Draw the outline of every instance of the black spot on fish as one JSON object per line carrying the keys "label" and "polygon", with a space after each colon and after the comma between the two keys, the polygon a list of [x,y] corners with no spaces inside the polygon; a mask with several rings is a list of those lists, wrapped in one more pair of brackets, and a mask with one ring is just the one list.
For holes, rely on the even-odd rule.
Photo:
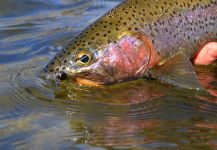
{"label": "black spot on fish", "polygon": [[154,15],[152,12],[148,13],[152,16]]}

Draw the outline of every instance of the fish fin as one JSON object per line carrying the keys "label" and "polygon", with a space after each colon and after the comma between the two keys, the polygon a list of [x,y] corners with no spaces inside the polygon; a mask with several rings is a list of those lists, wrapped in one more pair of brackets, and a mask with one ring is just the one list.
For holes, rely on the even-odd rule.
{"label": "fish fin", "polygon": [[191,89],[198,89],[196,90],[202,89],[201,85],[200,84],[191,62],[190,61],[188,57],[183,53],[180,53],[176,55],[162,64],[155,67],[150,70],[151,76],[154,78],[156,78],[163,82],[167,83],[184,88]]}

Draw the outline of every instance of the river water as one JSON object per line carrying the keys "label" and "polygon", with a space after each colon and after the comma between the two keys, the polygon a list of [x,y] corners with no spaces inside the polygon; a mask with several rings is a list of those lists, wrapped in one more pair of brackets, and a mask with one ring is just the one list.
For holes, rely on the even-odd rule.
{"label": "river water", "polygon": [[140,80],[123,83],[100,88],[92,88],[80,86],[72,83],[66,83],[56,87],[53,86],[40,77],[41,70],[56,53],[60,50],[63,45],[100,16],[121,2],[116,0],[12,0],[0,1],[0,149],[25,149],[50,149],[94,149],[98,150],[109,149],[131,149],[129,150],[149,149],[217,149],[217,64],[213,64],[209,66],[196,66],[195,69],[198,75],[200,82],[207,91],[200,91],[188,90],[164,84],[154,80]]}

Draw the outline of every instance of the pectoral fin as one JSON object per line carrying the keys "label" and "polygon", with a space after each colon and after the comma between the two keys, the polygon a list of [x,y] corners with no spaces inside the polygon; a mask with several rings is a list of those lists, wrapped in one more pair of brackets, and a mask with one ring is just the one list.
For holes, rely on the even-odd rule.
{"label": "pectoral fin", "polygon": [[196,72],[195,72],[191,62],[190,62],[189,58],[184,55],[186,54],[180,53],[168,60],[162,64],[155,67],[150,70],[152,77],[156,78],[163,82],[178,86],[183,88],[194,89],[202,89],[197,77]]}

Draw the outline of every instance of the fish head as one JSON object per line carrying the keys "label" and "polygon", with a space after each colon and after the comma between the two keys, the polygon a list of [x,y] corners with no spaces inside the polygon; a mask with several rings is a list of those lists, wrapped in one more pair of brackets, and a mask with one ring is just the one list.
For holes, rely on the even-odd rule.
{"label": "fish head", "polygon": [[150,61],[151,52],[150,47],[140,35],[125,31],[117,33],[112,36],[108,37],[100,36],[96,36],[94,32],[88,31],[84,31],[87,35],[82,34],[72,41],[62,49],[62,51],[55,56],[53,60],[49,63],[45,69],[48,73],[50,77],[61,80],[72,79],[79,82],[83,84],[90,83],[95,85],[99,85],[112,84],[142,77],[148,68],[148,65]]}

